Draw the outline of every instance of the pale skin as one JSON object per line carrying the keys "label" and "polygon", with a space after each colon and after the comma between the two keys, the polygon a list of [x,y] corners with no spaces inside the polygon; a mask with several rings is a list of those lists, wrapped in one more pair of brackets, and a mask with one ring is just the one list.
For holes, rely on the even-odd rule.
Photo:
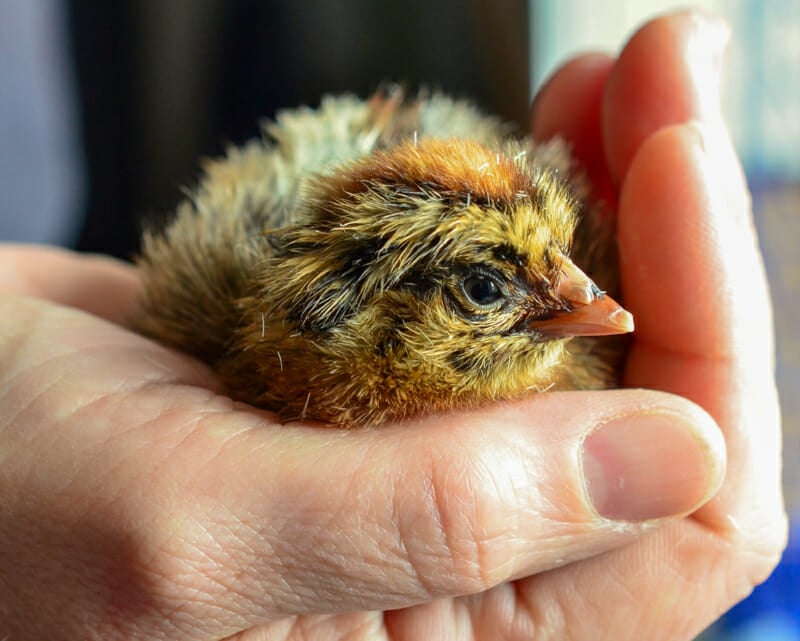
{"label": "pale skin", "polygon": [[568,62],[542,89],[532,111],[532,131],[539,138],[560,134],[570,140],[589,169],[598,193],[616,201],[625,304],[638,324],[621,391],[548,394],[505,405],[366,431],[341,431],[296,424],[281,426],[268,415],[228,401],[207,368],[124,330],[138,288],[136,269],[120,263],[43,248],[7,247],[0,251],[0,561],[0,639],[196,640],[201,639],[390,639],[394,641],[484,639],[690,639],[769,575],[785,543],[786,523],[780,488],[780,423],[774,380],[771,307],[741,171],[721,120],[713,78],[726,36],[720,22],[680,13],[648,23],[617,57],[586,55]]}

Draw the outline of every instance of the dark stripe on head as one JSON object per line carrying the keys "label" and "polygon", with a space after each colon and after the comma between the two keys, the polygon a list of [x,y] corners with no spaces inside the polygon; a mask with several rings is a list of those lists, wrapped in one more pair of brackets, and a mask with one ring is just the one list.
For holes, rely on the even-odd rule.
{"label": "dark stripe on head", "polygon": [[500,245],[495,246],[491,249],[491,253],[494,258],[500,261],[516,267],[523,267],[527,262],[527,255],[524,253],[517,250],[514,246],[509,243],[505,243]]}

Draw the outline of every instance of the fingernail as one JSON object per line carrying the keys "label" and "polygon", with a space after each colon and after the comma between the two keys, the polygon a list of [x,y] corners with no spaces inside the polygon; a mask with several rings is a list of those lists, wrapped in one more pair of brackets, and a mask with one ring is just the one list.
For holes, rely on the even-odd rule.
{"label": "fingernail", "polygon": [[731,35],[730,29],[726,22],[718,17],[710,15],[696,14],[695,19],[695,28],[688,40],[686,47],[688,67],[692,75],[699,99],[700,104],[704,111],[711,110],[715,113],[719,111],[721,90],[722,72],[727,50]]}
{"label": "fingernail", "polygon": [[655,413],[617,418],[596,428],[584,441],[582,459],[585,486],[590,500],[598,514],[608,519],[622,521],[642,521],[689,513],[706,501],[715,490],[721,477],[718,460],[712,445],[699,436],[697,431],[689,420],[677,414],[659,414]]}

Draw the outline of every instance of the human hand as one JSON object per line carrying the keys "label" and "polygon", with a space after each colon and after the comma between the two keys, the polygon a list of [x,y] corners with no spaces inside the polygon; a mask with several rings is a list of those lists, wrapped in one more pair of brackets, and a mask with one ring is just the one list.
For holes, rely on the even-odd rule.
{"label": "human hand", "polygon": [[[117,264],[45,250],[7,248],[0,261],[0,370],[0,637],[36,639],[249,639],[689,638],[764,578],[776,561],[786,533],[779,483],[779,425],[773,380],[770,307],[749,220],[747,191],[713,102],[713,86],[694,73],[709,57],[702,20],[683,14],[654,21],[631,42],[618,61],[592,55],[570,63],[544,88],[535,106],[533,129],[542,138],[558,132],[570,139],[609,198],[619,195],[619,228],[625,300],[638,322],[626,375],[627,384],[682,394],[714,416],[678,396],[640,389],[550,394],[472,412],[362,432],[275,424],[271,416],[221,398],[211,371],[114,325],[126,317],[138,291],[135,271]],[[727,446],[727,477],[713,501],[696,510],[722,484]]]}

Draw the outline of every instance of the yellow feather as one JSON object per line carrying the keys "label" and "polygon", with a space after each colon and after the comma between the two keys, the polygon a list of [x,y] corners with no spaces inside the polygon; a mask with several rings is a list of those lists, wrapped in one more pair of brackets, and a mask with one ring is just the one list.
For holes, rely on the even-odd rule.
{"label": "yellow feather", "polygon": [[[539,145],[506,137],[504,126],[465,103],[437,95],[412,101],[395,97],[362,102],[350,97],[326,98],[319,110],[302,109],[282,114],[262,139],[205,164],[205,177],[165,229],[146,233],[140,262],[145,288],[133,325],[141,332],[201,358],[215,367],[233,397],[277,412],[283,419],[313,418],[342,426],[371,425],[421,414],[475,406],[552,388],[613,386],[623,344],[609,339],[546,339],[527,328],[527,319],[558,311],[557,285],[562,262],[568,254],[605,289],[616,288],[614,244],[611,230],[586,202],[582,179],[561,142]],[[465,288],[475,277],[501,289],[502,305],[481,307]]]}

